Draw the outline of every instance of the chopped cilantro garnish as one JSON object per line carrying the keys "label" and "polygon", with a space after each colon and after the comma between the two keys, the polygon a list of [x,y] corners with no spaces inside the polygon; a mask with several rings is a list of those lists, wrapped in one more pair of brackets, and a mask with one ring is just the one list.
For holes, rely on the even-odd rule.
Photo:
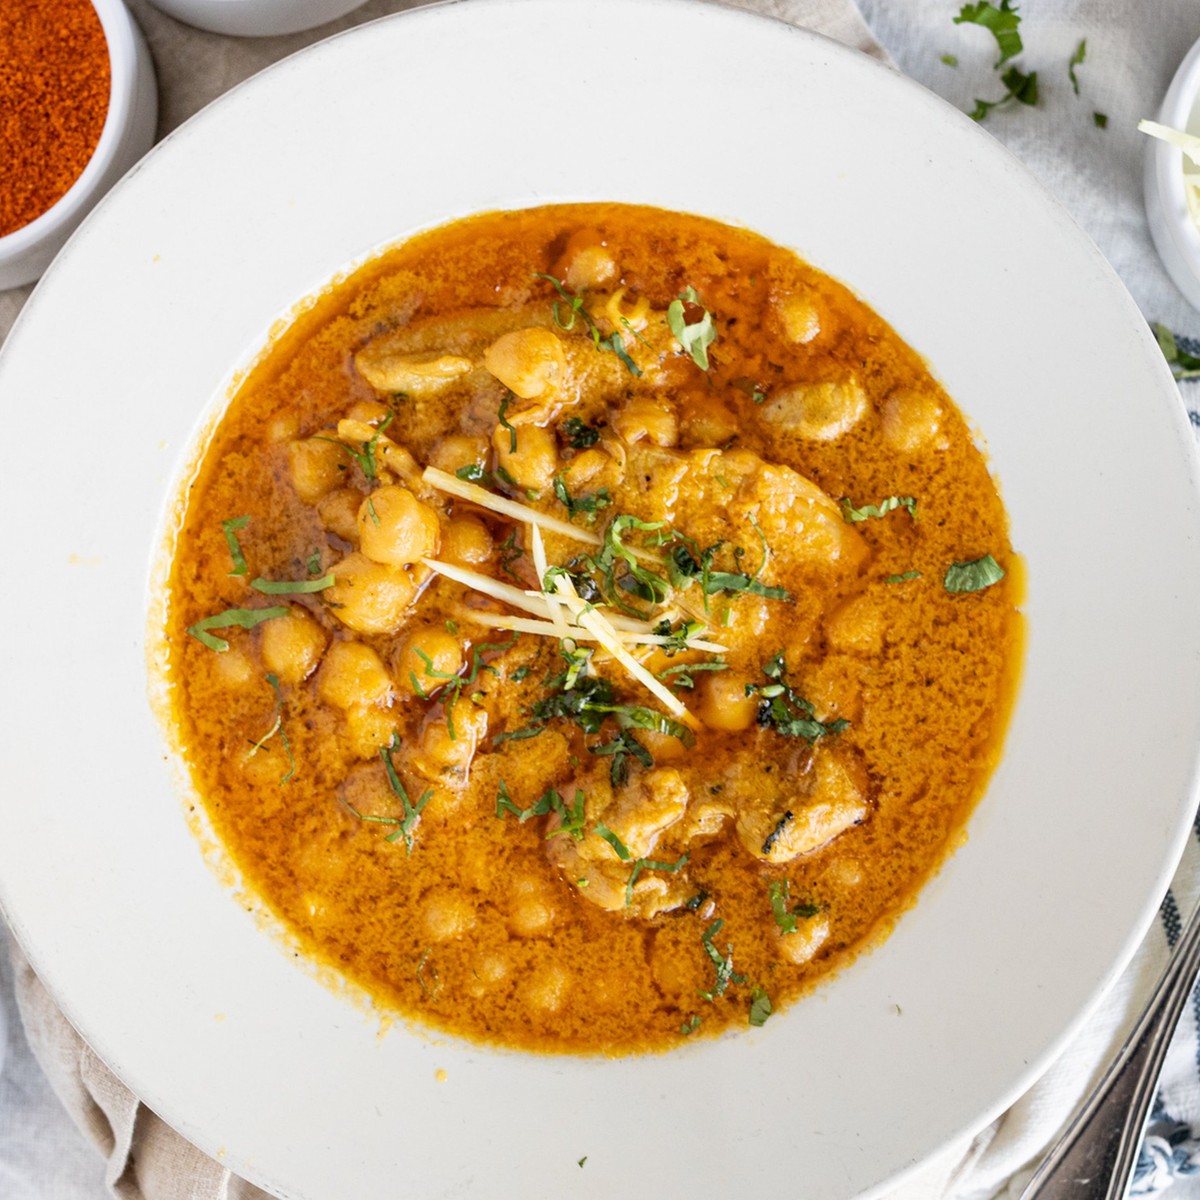
{"label": "chopped cilantro garnish", "polygon": [[562,423],[560,428],[570,446],[576,449],[584,449],[595,445],[601,436],[599,430],[585,423],[579,417],[568,417]]}
{"label": "chopped cilantro garnish", "polygon": [[594,828],[593,832],[609,844],[622,862],[629,862],[632,858],[631,853],[617,834],[610,830],[603,822],[598,822]]}
{"label": "chopped cilantro garnish", "polygon": [[813,705],[797,693],[785,680],[786,668],[781,651],[763,666],[763,673],[771,682],[765,685],[747,685],[746,695],[760,695],[763,701],[759,708],[758,723],[773,729],[782,736],[799,737],[813,743],[820,737],[837,734],[849,727],[849,722],[842,718],[824,723],[816,719]]}
{"label": "chopped cilantro garnish", "polygon": [[390,413],[378,425],[374,434],[368,441],[361,443],[361,451],[355,451],[339,440],[317,435],[314,440],[325,441],[337,446],[350,455],[357,463],[365,479],[371,481],[375,479],[377,474],[375,456],[375,447],[383,433],[394,419],[395,413]]}
{"label": "chopped cilantro garnish", "polygon": [[500,426],[508,430],[510,439],[510,453],[515,453],[517,449],[517,431],[506,418],[506,411],[510,402],[513,398],[513,394],[510,390],[500,403],[498,418]]}
{"label": "chopped cilantro garnish", "polygon": [[946,53],[940,56],[940,61],[945,65],[952,68],[956,68],[958,65],[958,59],[956,55]]}
{"label": "chopped cilantro garnish", "polygon": [[768,892],[775,922],[783,936],[797,932],[797,918],[809,919],[821,911],[818,905],[802,902],[790,908],[790,881],[786,879],[781,881],[775,880],[768,883]]}
{"label": "chopped cilantro garnish", "polygon": [[[700,300],[694,288],[690,286],[679,297],[671,302],[667,310],[667,321],[671,331],[683,350],[688,353],[697,366],[706,372],[709,368],[707,349],[716,340],[717,334],[711,313],[701,305]],[[694,308],[699,308],[701,315],[696,321],[687,321],[685,303]]]}
{"label": "chopped cilantro garnish", "polygon": [[900,574],[892,575],[885,578],[884,582],[887,584],[893,584],[911,581],[921,577],[921,572],[917,570],[911,570]]}
{"label": "chopped cilantro garnish", "polygon": [[699,991],[701,997],[712,1002],[718,996],[724,993],[730,983],[741,984],[745,982],[745,977],[733,971],[733,947],[728,943],[724,957],[714,945],[712,941],[724,926],[724,920],[719,918],[710,925],[701,936],[702,944],[715,969],[716,979],[713,988],[708,991]]}
{"label": "chopped cilantro garnish", "polygon": [[212,629],[235,627],[250,629],[264,621],[288,615],[289,611],[288,606],[275,606],[270,608],[256,609],[232,608],[203,619],[188,627],[187,632],[211,650],[221,654],[229,650],[229,642],[211,635],[208,631]]}
{"label": "chopped cilantro garnish", "polygon": [[251,758],[278,732],[290,769],[278,780],[281,785],[292,779],[295,773],[295,760],[287,734],[283,726],[282,697],[278,677],[272,673],[267,673],[266,680],[275,693],[275,720],[270,729],[257,741],[253,743],[246,757]]}
{"label": "chopped cilantro garnish", "polygon": [[306,567],[307,573],[311,576],[316,576],[321,574],[321,551],[315,548],[306,561]]}
{"label": "chopped cilantro garnish", "polygon": [[250,515],[245,515],[222,521],[222,528],[233,564],[233,568],[228,574],[232,576],[245,576],[248,572],[248,566],[237,537],[237,531],[245,527],[250,521]]}
{"label": "chopped cilantro garnish", "polygon": [[857,509],[847,497],[843,496],[839,502],[844,520],[850,523],[856,523],[875,518],[880,518],[900,508],[904,508],[912,519],[916,519],[916,503],[915,497],[892,495],[887,497],[877,505],[869,504]]}
{"label": "chopped cilantro garnish", "polygon": [[630,875],[627,882],[625,893],[625,906],[629,907],[632,903],[634,884],[643,870],[658,870],[673,874],[679,871],[689,860],[689,854],[685,853],[674,863],[667,863],[644,858],[639,858],[634,861]]}
{"label": "chopped cilantro garnish", "polygon": [[601,488],[596,492],[573,498],[569,493],[561,476],[557,476],[553,482],[553,488],[556,498],[567,508],[568,516],[573,518],[577,514],[582,513],[592,522],[596,513],[612,504],[612,498],[607,488]]}
{"label": "chopped cilantro garnish", "polygon": [[701,1018],[694,1014],[681,1025],[680,1030],[681,1035],[688,1036],[696,1031],[701,1024]]}
{"label": "chopped cilantro garnish", "polygon": [[259,577],[253,580],[250,586],[261,593],[271,595],[296,594],[308,594],[322,591],[334,586],[336,582],[335,576],[331,572],[316,579],[274,581]]}
{"label": "chopped cilantro garnish", "polygon": [[945,591],[952,593],[965,593],[983,590],[1004,578],[1005,572],[989,553],[980,558],[965,562],[956,562],[947,569],[944,579]]}
{"label": "chopped cilantro garnish", "polygon": [[1098,111],[1093,111],[1093,122],[1095,126],[1101,129],[1106,129],[1108,122],[1108,118],[1106,114]]}
{"label": "chopped cilantro garnish", "polygon": [[429,788],[414,802],[410,798],[395,769],[392,755],[401,748],[399,734],[394,732],[389,746],[382,747],[379,751],[389,785],[394,795],[401,801],[403,817],[365,815],[343,798],[342,802],[351,814],[361,821],[388,825],[397,827],[384,839],[390,843],[403,839],[406,846],[406,853],[411,854],[414,841],[414,832],[421,813],[433,794],[433,789]]}
{"label": "chopped cilantro garnish", "polygon": [[1076,66],[1080,65],[1085,61],[1086,53],[1086,39],[1082,39],[1068,62],[1068,75],[1076,96],[1080,95],[1080,87],[1075,70]]}
{"label": "chopped cilantro garnish", "polygon": [[1022,51],[1023,45],[1018,29],[1021,20],[1016,7],[1010,4],[1010,0],[1001,0],[999,9],[987,0],[980,0],[976,3],[966,3],[953,20],[955,24],[972,23],[988,29],[995,36],[1000,56],[994,67],[999,67]]}
{"label": "chopped cilantro garnish", "polygon": [[665,669],[657,674],[659,678],[673,687],[688,689],[694,688],[695,682],[693,675],[697,672],[708,672],[719,671],[728,669],[728,664],[721,660],[714,660],[706,662],[679,664]]}
{"label": "chopped cilantro garnish", "polygon": [[751,1026],[762,1027],[773,1011],[770,999],[765,989],[756,986],[751,992],[751,1004],[748,1021]]}
{"label": "chopped cilantro garnish", "polygon": [[[561,281],[549,274],[534,272],[534,276],[545,280],[552,284],[561,299],[554,302],[552,313],[555,324],[566,333],[573,329],[577,320],[581,321],[592,338],[595,349],[606,349],[614,353],[633,375],[641,377],[642,371],[627,353],[621,334],[616,330],[607,338],[603,337],[597,324],[585,307],[583,296],[570,292]],[[563,302],[568,306],[564,311]]]}

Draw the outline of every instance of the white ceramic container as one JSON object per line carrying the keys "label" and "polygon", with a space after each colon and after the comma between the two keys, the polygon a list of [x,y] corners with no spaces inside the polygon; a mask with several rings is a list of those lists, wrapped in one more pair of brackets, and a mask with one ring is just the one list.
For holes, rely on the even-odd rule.
{"label": "white ceramic container", "polygon": [[52,207],[28,224],[0,239],[0,290],[34,282],[100,198],[153,144],[157,115],[157,88],[152,61],[143,37],[121,0],[93,0],[109,49],[112,85],[108,112],[96,149],[77,181]]}
{"label": "white ceramic container", "polygon": [[218,33],[236,36],[263,36],[293,33],[312,28],[341,16],[362,5],[365,0],[149,0],[159,9],[192,26]]}
{"label": "white ceramic container", "polygon": [[[1193,307],[1200,311],[1200,230],[1189,210],[1184,187],[1184,155],[1180,149],[1157,139],[1149,139],[1145,151],[1144,192],[1147,217],[1154,244],[1171,278]],[[1171,83],[1156,119],[1161,124],[1200,136],[1200,44],[1199,40],[1185,57]],[[1189,163],[1187,168],[1194,173],[1200,169]]]}

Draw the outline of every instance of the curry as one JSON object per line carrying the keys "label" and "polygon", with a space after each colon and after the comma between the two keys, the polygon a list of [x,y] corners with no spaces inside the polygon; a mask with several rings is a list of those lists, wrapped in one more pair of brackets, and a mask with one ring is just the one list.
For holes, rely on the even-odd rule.
{"label": "curry", "polygon": [[169,584],[168,629],[175,728],[211,823],[243,876],[312,956],[365,988],[383,1008],[477,1041],[540,1051],[620,1053],[664,1049],[734,1027],[761,1024],[887,932],[958,841],[998,756],[1020,654],[1018,599],[1004,509],[967,424],[916,353],[845,287],[755,234],[689,215],[594,203],[480,215],[416,236],[329,289],[274,342],[231,400],[186,491]]}

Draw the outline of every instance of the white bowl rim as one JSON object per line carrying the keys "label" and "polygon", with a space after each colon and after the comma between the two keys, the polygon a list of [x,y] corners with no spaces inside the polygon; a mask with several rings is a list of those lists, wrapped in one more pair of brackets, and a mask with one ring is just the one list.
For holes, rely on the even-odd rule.
{"label": "white bowl rim", "polygon": [[[1154,905],[1148,903],[1135,920],[1130,924],[1116,960],[1110,963],[1102,978],[1098,980],[1072,1022],[1067,1025],[1053,1042],[1045,1047],[1043,1053],[1027,1063],[1014,1084],[993,1105],[986,1114],[972,1113],[972,1126],[977,1127],[1003,1108],[1012,1099],[1044,1068],[1082,1022],[1132,953],[1142,934],[1154,915]],[[1182,814],[1156,879],[1155,886],[1164,889],[1170,876],[1172,864],[1187,835],[1190,818],[1185,822]],[[1185,446],[1190,459],[1191,480],[1195,484],[1194,448],[1189,429],[1180,411],[1170,417],[1178,442],[1178,449],[1183,450]],[[536,4],[510,0],[468,0],[475,6],[487,5],[494,8],[533,8]],[[1074,236],[1078,237],[1078,231],[1060,206],[1051,202],[1048,210],[1063,231],[1074,229]],[[1032,177],[1015,160],[1009,159],[1006,168],[1010,174],[1018,177],[1023,181],[1022,186],[1027,186]],[[1157,366],[1150,365],[1149,371],[1157,371],[1164,396],[1166,384],[1174,393],[1174,385],[1170,383],[1170,378],[1158,355]],[[425,17],[432,9],[418,9],[381,19],[389,21]],[[920,1162],[914,1162],[907,1168],[891,1176],[889,1182],[894,1182],[919,1168]],[[1112,282],[1116,277],[1108,266],[1097,261],[1092,265]],[[656,0],[654,7],[679,11],[681,6],[665,0]],[[1193,790],[1196,776],[1196,748],[1193,746],[1190,773]],[[61,257],[65,259],[73,258],[80,248],[78,242]],[[1125,295],[1123,303],[1129,315],[1137,314],[1131,301]],[[910,81],[902,80],[903,85],[912,88],[914,94],[922,90]],[[798,31],[787,25],[791,32],[806,37],[814,37],[806,31]],[[846,53],[840,46],[837,50],[829,49],[830,56]],[[359,30],[352,30],[332,41],[355,35]],[[55,274],[66,269],[60,262],[52,270]],[[252,80],[233,90],[238,91],[257,82]],[[312,47],[301,54],[311,54],[321,47]],[[760,17],[742,14],[752,20],[761,21]],[[40,308],[36,296],[32,304],[34,309]],[[1142,337],[1148,342],[1148,335],[1143,330]],[[1092,252],[1098,260],[1098,253],[1092,247]],[[452,3],[439,7],[453,7]],[[1047,198],[1042,194],[1043,204]]]}

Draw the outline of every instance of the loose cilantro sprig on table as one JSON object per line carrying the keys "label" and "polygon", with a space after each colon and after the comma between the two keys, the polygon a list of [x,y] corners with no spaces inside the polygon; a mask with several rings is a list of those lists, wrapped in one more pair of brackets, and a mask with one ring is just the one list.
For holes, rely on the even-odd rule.
{"label": "loose cilantro sprig on table", "polygon": [[1086,52],[1086,39],[1082,39],[1068,62],[1068,76],[1076,96],[1080,95],[1080,87],[1075,68],[1085,62]]}
{"label": "loose cilantro sprig on table", "polygon": [[997,69],[1010,59],[1022,52],[1023,44],[1019,29],[1021,18],[1016,7],[1007,0],[1002,0],[998,8],[987,0],[979,0],[979,2],[964,4],[958,15],[953,18],[954,24],[975,24],[989,30],[995,38],[1000,56],[994,65]]}
{"label": "loose cilantro sprig on table", "polygon": [[1001,81],[1008,90],[1005,95],[994,101],[975,98],[975,107],[969,114],[973,120],[981,123],[993,109],[1004,106],[1014,100],[1028,106],[1036,106],[1039,98],[1037,71],[1024,74],[1015,64],[1001,77]]}
{"label": "loose cilantro sprig on table", "polygon": [[1171,370],[1173,376],[1178,381],[1200,377],[1200,357],[1189,353],[1180,348],[1175,334],[1161,323],[1155,323],[1152,327],[1157,342]]}

